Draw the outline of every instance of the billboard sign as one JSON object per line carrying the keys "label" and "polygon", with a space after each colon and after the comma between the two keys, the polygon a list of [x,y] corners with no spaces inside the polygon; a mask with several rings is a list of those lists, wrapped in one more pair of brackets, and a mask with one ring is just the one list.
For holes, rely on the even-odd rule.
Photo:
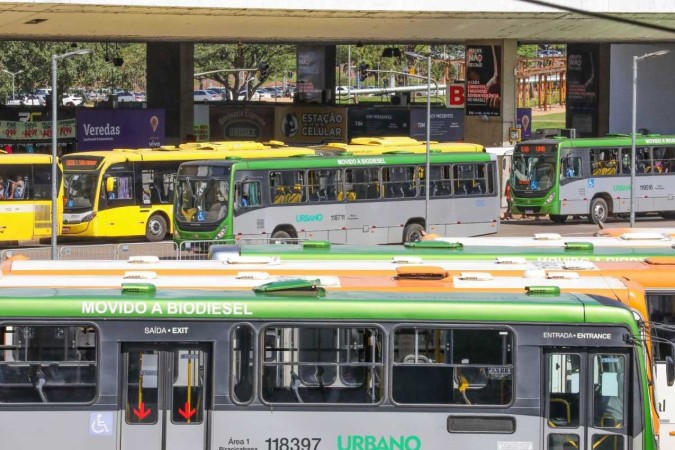
{"label": "billboard sign", "polygon": [[114,148],[157,148],[164,144],[165,136],[165,111],[161,109],[85,109],[77,110],[77,147],[79,151],[98,150],[110,150]]}

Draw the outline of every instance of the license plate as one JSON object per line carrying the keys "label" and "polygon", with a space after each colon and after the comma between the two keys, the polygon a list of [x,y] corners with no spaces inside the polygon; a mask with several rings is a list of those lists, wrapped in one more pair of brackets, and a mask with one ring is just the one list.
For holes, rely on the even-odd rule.
{"label": "license plate", "polygon": [[524,212],[526,214],[532,214],[534,213],[533,209],[525,209]]}
{"label": "license plate", "polygon": [[68,227],[62,227],[62,232],[70,232],[70,228]]}

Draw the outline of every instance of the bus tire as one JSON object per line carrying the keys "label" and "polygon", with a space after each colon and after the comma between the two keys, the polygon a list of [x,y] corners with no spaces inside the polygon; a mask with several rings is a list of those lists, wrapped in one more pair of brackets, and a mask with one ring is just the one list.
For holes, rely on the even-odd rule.
{"label": "bus tire", "polygon": [[601,197],[596,197],[591,201],[589,214],[588,221],[592,224],[605,223],[609,215],[607,202]]}
{"label": "bus tire", "polygon": [[403,243],[410,242],[414,242],[421,241],[424,234],[424,228],[421,224],[417,223],[410,223],[404,228],[403,235]]}
{"label": "bus tire", "polygon": [[550,220],[555,223],[558,224],[564,224],[568,218],[568,215],[549,215]]}
{"label": "bus tire", "polygon": [[151,242],[157,242],[162,241],[166,237],[167,231],[167,224],[166,220],[162,215],[158,214],[153,214],[149,219],[146,225],[146,231],[145,235],[147,240]]}
{"label": "bus tire", "polygon": [[272,233],[270,240],[272,243],[277,242],[281,243],[286,244],[294,243],[293,238],[295,237],[288,230],[284,229],[278,229]]}

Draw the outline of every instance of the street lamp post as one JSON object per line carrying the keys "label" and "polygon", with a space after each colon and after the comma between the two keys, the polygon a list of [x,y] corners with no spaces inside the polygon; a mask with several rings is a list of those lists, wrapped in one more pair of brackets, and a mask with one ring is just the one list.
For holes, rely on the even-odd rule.
{"label": "street lamp post", "polygon": [[14,100],[16,99],[15,94],[15,79],[16,75],[17,75],[24,72],[24,70],[20,70],[16,72],[12,72],[8,70],[4,69],[2,71],[8,74],[12,77],[12,99]]}
{"label": "street lamp post", "polygon": [[74,51],[62,54],[52,54],[52,123],[51,127],[52,139],[52,159],[51,164],[52,172],[51,176],[52,184],[52,199],[51,203],[52,213],[51,246],[51,257],[53,261],[58,259],[57,237],[58,235],[58,219],[57,208],[58,192],[57,177],[58,173],[57,168],[57,137],[58,133],[57,124],[57,101],[58,97],[57,86],[57,61],[69,57],[86,54],[92,51],[88,49],[79,49]]}
{"label": "street lamp post", "polygon": [[404,52],[409,56],[420,59],[427,59],[427,97],[426,120],[425,128],[426,130],[426,151],[425,174],[425,227],[428,233],[429,229],[429,211],[430,189],[430,139],[431,117],[431,102],[430,97],[431,75],[431,56],[426,56],[412,52]]}
{"label": "street lamp post", "polygon": [[630,191],[630,226],[632,229],[635,225],[635,217],[636,213],[635,208],[635,188],[636,166],[636,133],[637,111],[637,84],[638,62],[646,59],[666,55],[670,50],[661,50],[654,52],[648,53],[641,56],[633,56],[633,72],[632,95],[632,122],[631,145],[631,157],[632,161],[631,166]]}

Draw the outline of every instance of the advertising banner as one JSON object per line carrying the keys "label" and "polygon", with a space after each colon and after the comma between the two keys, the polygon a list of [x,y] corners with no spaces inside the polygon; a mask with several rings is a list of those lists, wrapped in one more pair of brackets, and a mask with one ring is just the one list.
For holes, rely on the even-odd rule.
{"label": "advertising banner", "polygon": [[404,136],[409,136],[410,132],[410,115],[408,109],[394,108],[359,108],[351,107],[348,112],[348,136],[349,140],[360,137]]}
{"label": "advertising banner", "polygon": [[114,148],[155,148],[164,144],[165,136],[165,113],[163,109],[83,109],[77,111],[77,145],[78,151],[98,150],[110,150]]}
{"label": "advertising banner", "polygon": [[193,134],[195,142],[206,142],[210,140],[210,128],[209,124],[210,118],[209,116],[210,112],[210,105],[194,104],[194,111]]}
{"label": "advertising banner", "polygon": [[212,106],[210,109],[210,141],[268,141],[274,139],[274,124],[275,112],[273,107]]}
{"label": "advertising banner", "polygon": [[297,45],[297,80],[298,100],[305,103],[321,103],[322,99],[322,93],[325,88],[325,46]]}
{"label": "advertising banner", "polygon": [[[430,118],[430,139],[433,141],[447,142],[452,141],[463,141],[464,137],[464,111],[457,109],[432,108]],[[410,120],[411,124],[410,131],[410,137],[420,140],[426,141],[426,131],[427,109],[414,108],[410,110]]]}
{"label": "advertising banner", "polygon": [[275,139],[291,143],[318,144],[332,142],[345,142],[347,134],[347,108],[305,107],[281,107],[275,109]]}
{"label": "advertising banner", "polygon": [[466,77],[466,114],[470,116],[476,115],[495,116],[500,116],[501,106],[501,46],[493,45],[470,46],[466,47],[467,62]]}
{"label": "advertising banner", "polygon": [[[26,122],[16,121],[0,121],[0,137],[7,140],[22,141],[43,141],[50,140],[52,136],[52,125],[51,121]],[[59,139],[75,138],[76,132],[76,119],[69,119],[67,120],[59,120],[57,123]]]}
{"label": "advertising banner", "polygon": [[599,89],[597,69],[599,63],[598,56],[598,44],[569,44],[567,48],[567,86],[566,109],[566,126],[576,129],[577,137],[590,137],[597,136],[598,130],[598,99]]}
{"label": "advertising banner", "polygon": [[532,122],[532,108],[517,108],[517,126],[521,131],[521,140],[527,140],[532,138],[531,124]]}

